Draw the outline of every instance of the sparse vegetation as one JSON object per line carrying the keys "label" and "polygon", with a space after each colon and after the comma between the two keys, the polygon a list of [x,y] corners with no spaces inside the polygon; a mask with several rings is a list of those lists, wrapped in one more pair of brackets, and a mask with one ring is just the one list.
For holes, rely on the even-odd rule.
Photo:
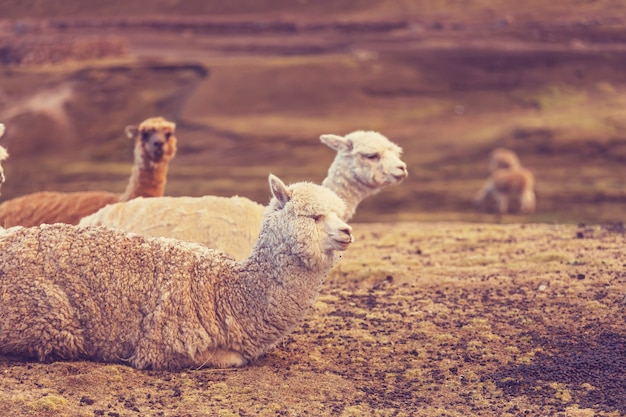
{"label": "sparse vegetation", "polygon": [[[88,362],[57,362],[50,364],[2,360],[0,366],[0,411],[7,415],[26,414],[32,405],[50,394],[65,400],[52,402],[58,413],[92,415],[99,410],[114,413],[181,413],[273,415],[277,413],[324,415],[395,415],[398,411],[420,416],[445,412],[451,415],[556,415],[570,409],[599,416],[616,416],[626,412],[622,404],[625,382],[623,340],[626,325],[623,300],[626,277],[620,272],[626,261],[623,250],[626,236],[614,228],[596,226],[428,224],[354,224],[355,242],[329,276],[309,318],[258,362],[237,370],[195,370],[177,373],[135,370],[129,367]],[[504,261],[476,267],[454,266],[454,261],[472,252],[472,244],[487,257]],[[576,265],[567,260],[576,252],[604,262]],[[388,274],[369,273],[372,265],[389,263]],[[527,257],[551,249],[552,257]],[[454,248],[460,237],[466,245]],[[397,245],[378,244],[391,241]]]}

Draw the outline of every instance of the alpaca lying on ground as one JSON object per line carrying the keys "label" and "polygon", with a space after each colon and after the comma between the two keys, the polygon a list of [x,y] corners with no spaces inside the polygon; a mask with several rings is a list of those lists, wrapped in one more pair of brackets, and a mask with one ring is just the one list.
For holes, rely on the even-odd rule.
{"label": "alpaca lying on ground", "polygon": [[531,213],[535,211],[536,205],[536,199],[534,189],[534,176],[532,172],[522,166],[516,154],[512,151],[504,149],[496,149],[491,155],[489,166],[490,172],[490,176],[476,195],[474,200],[477,205],[483,204],[488,196],[493,196],[498,207],[498,213],[503,214],[507,212],[509,207],[509,199],[513,198],[520,201],[520,211],[523,213]]}
{"label": "alpaca lying on ground", "polygon": [[140,369],[169,369],[241,366],[265,353],[302,320],[316,299],[337,251],[344,251],[353,240],[350,227],[338,217],[345,211],[345,203],[333,192],[321,186],[308,183],[296,183],[288,187],[275,176],[269,175],[270,186],[273,197],[266,209],[259,237],[251,255],[245,261],[237,262],[227,255],[200,245],[166,238],[154,238],[102,227],[86,227],[58,224],[27,228],[17,227],[0,231],[0,353],[38,358],[43,361],[58,359],[86,359],[108,362],[125,362]]}
{"label": "alpaca lying on ground", "polygon": [[175,124],[158,117],[144,120],[139,126],[128,126],[125,131],[128,137],[135,140],[134,163],[126,190],[121,194],[102,191],[91,191],[64,193],[43,191],[30,194],[9,200],[0,205],[0,226],[7,227],[19,225],[28,227],[48,223],[62,223],[77,224],[81,218],[93,213],[108,204],[132,199],[139,196],[150,197],[163,196],[169,163],[175,154],[177,140],[174,135]]}
{"label": "alpaca lying on ground", "polygon": [[[219,249],[240,260],[248,256],[258,235],[263,214],[263,206],[242,197],[229,198],[212,196],[196,197],[164,197],[156,199],[141,199],[110,205],[81,220],[80,225],[102,225],[152,236],[162,236],[200,243],[214,249]],[[332,190],[347,203],[346,210],[340,217],[345,221],[349,221],[362,200],[388,186],[400,183],[407,175],[406,164],[400,159],[401,149],[381,134],[369,131],[356,131],[344,137],[336,135],[322,135],[319,140],[338,152],[322,185]]]}
{"label": "alpaca lying on ground", "polygon": [[[0,147],[0,189],[6,180],[3,167],[1,163],[2,162],[7,159],[9,155],[5,148],[1,146]],[[4,135],[5,129],[5,128],[4,124],[0,123],[0,138]]]}

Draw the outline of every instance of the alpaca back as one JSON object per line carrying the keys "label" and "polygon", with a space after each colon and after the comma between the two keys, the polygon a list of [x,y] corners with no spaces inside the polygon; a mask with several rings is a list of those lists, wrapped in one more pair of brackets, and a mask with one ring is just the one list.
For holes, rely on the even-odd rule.
{"label": "alpaca back", "polygon": [[204,196],[202,197],[172,197],[138,198],[127,202],[112,204],[81,220],[79,225],[101,225],[150,236],[164,236],[201,244],[227,253],[239,261],[246,258],[251,252],[259,233],[265,207],[246,198],[237,196],[232,197]]}
{"label": "alpaca back", "polygon": [[75,192],[69,193],[42,191],[15,198],[0,204],[0,226],[5,227],[21,226],[30,227],[46,223],[59,223],[78,224],[81,218],[96,212],[103,206],[118,201],[119,194],[101,191]]}
{"label": "alpaca back", "polygon": [[519,168],[517,169],[501,169],[495,170],[492,174],[492,179],[494,183],[494,188],[496,192],[504,194],[518,195],[522,193],[526,190],[534,188],[534,178],[532,173],[528,170],[524,168]]}

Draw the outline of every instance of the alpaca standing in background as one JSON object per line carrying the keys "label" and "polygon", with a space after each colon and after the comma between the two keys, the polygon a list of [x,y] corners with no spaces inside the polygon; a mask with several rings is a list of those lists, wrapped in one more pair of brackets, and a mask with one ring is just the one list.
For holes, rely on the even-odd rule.
{"label": "alpaca standing in background", "polygon": [[106,362],[125,363],[140,369],[169,369],[242,366],[263,354],[293,330],[307,314],[317,297],[338,251],[345,251],[354,240],[350,226],[340,219],[346,204],[330,189],[310,183],[298,183],[288,186],[271,174],[269,179],[272,198],[266,209],[258,239],[250,256],[240,263],[225,254],[200,245],[167,238],[154,238],[103,227],[86,227],[57,224],[29,228],[17,227],[0,231],[0,353],[32,357],[42,360],[67,359],[87,359]]}
{"label": "alpaca standing in background", "polygon": [[505,214],[509,208],[509,199],[515,199],[520,201],[520,211],[526,214],[533,213],[536,208],[536,199],[534,189],[534,176],[532,172],[522,166],[518,157],[513,151],[507,149],[497,148],[491,154],[489,164],[490,176],[476,195],[474,201],[476,205],[482,205],[488,196],[493,196],[496,202],[499,215]]}
{"label": "alpaca standing in background", "polygon": [[139,126],[127,126],[125,132],[128,137],[135,140],[134,155],[134,163],[126,190],[121,195],[116,193],[101,191],[67,192],[69,193],[41,191],[12,199],[0,204],[0,227],[24,226],[28,227],[42,224],[62,223],[77,224],[81,218],[93,213],[108,204],[129,200],[140,196],[147,197],[156,197],[163,196],[169,164],[177,150],[177,139],[174,134],[175,124],[159,117],[145,119]]}

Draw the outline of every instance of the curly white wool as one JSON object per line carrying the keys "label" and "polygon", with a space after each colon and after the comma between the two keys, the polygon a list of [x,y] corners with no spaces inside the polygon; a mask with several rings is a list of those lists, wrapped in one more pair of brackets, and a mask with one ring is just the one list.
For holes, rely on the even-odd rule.
{"label": "curly white wool", "polygon": [[345,211],[345,203],[328,188],[308,183],[297,183],[288,187],[273,175],[269,177],[273,197],[265,212],[259,237],[251,255],[245,261],[237,262],[229,256],[197,244],[164,238],[153,238],[102,227],[86,227],[57,224],[27,228],[15,227],[0,232],[0,293],[3,297],[0,318],[0,354],[34,357],[41,360],[84,359],[108,362],[124,362],[141,369],[176,369],[206,366],[223,367],[244,365],[267,351],[303,319],[314,302],[333,263],[335,252],[345,250],[353,240],[350,227],[338,217]]}

